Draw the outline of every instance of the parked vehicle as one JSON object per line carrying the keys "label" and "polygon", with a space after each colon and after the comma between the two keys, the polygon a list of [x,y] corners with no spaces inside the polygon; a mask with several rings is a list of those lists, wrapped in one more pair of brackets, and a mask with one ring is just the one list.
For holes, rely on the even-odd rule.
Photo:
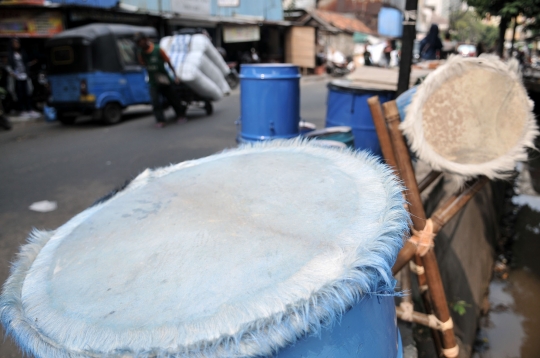
{"label": "parked vehicle", "polygon": [[12,126],[9,120],[5,114],[3,106],[3,102],[8,93],[4,88],[0,87],[0,128],[4,129],[5,130],[11,130]]}
{"label": "parked vehicle", "polygon": [[354,61],[352,56],[347,56],[343,55],[340,51],[331,50],[327,56],[326,68],[327,73],[334,77],[340,77],[348,74],[352,72],[355,68]]}
{"label": "parked vehicle", "polygon": [[353,61],[349,61],[351,62],[342,63],[328,62],[327,65],[327,73],[334,77],[341,77],[346,75],[350,73],[354,70],[355,66]]}
{"label": "parked vehicle", "polygon": [[32,72],[30,74],[30,78],[32,82],[33,89],[31,98],[33,103],[36,108],[42,110],[48,100],[50,93],[47,76],[46,75],[46,66],[43,62],[36,73]]}
{"label": "parked vehicle", "polygon": [[457,49],[458,54],[459,54],[464,57],[476,57],[476,46],[469,44],[462,44],[458,46]]}
{"label": "parked vehicle", "polygon": [[230,72],[226,77],[227,82],[230,88],[233,89],[237,88],[239,84],[240,80],[239,75],[236,69],[237,65],[238,65],[237,62],[227,62],[227,66],[229,67],[230,71]]}
{"label": "parked vehicle", "polygon": [[146,71],[137,61],[136,48],[133,38],[136,32],[142,32],[151,38],[157,38],[155,28],[113,24],[91,24],[63,32],[53,37],[46,45],[49,52],[49,73],[48,78],[51,94],[48,105],[55,108],[58,120],[65,125],[73,124],[79,114],[90,114],[110,125],[120,122],[122,117],[122,110],[128,106],[138,104],[146,104],[151,102]]}

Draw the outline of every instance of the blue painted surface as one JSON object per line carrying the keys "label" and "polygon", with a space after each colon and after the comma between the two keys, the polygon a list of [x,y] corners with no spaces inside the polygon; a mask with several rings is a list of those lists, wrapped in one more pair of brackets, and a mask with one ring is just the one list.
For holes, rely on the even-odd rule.
{"label": "blue painted surface", "polygon": [[240,74],[241,94],[241,109],[240,120],[241,128],[239,141],[257,141],[282,138],[291,138],[299,135],[300,109],[300,89],[299,85],[300,75],[298,67],[290,64],[258,64],[254,65],[242,65]]}
{"label": "blue painted surface", "polygon": [[367,99],[373,96],[377,95],[382,103],[386,102],[393,99],[395,95],[393,91],[376,90],[367,88],[355,87],[350,86],[341,82],[333,82],[328,85],[329,92],[327,102],[326,127],[343,126],[348,126],[352,128],[355,139],[354,140],[356,149],[368,150],[377,155],[382,156],[380,146],[369,107],[367,103]]}
{"label": "blue painted surface", "polygon": [[258,16],[262,17],[266,20],[275,21],[279,21],[283,20],[283,9],[281,0],[239,0],[239,6],[235,7],[219,7],[217,4],[219,0],[212,0],[211,5],[211,15],[213,16],[232,17],[236,15],[253,16]]}
{"label": "blue painted surface", "polygon": [[51,3],[53,3],[65,5],[75,5],[92,7],[107,8],[111,8],[115,7],[118,2],[118,0],[50,0]]}
{"label": "blue painted surface", "polygon": [[[52,98],[51,104],[54,108],[55,103],[63,103],[67,102],[76,103],[80,101],[80,84],[83,79],[87,81],[88,89],[88,93],[96,97],[95,108],[100,109],[110,102],[119,102],[123,107],[135,104],[150,103],[150,98],[148,84],[145,79],[146,75],[145,70],[134,71],[118,73],[92,72],[61,75],[57,74],[49,76]],[[80,103],[87,105],[88,102]]]}
{"label": "blue painted surface", "polygon": [[403,15],[401,11],[397,9],[391,8],[387,8],[383,7],[379,12],[378,17],[378,33],[383,36],[398,38],[402,38],[403,26]]}
{"label": "blue painted surface", "polygon": [[276,354],[275,358],[311,358],[334,357],[338,358],[361,357],[393,358],[402,357],[402,351],[399,332],[396,326],[396,319],[394,298],[385,296],[366,297],[343,316],[342,320],[332,328],[325,330],[318,336],[312,336],[301,339],[295,345],[282,349]]}
{"label": "blue painted surface", "polygon": [[396,100],[396,102],[400,115],[402,121],[405,119],[407,106],[408,107],[409,106],[415,93],[417,92],[418,86],[414,86],[409,89],[401,94]]}
{"label": "blue painted surface", "polygon": [[[121,0],[121,3],[135,6],[139,8],[139,10],[145,10],[153,12],[172,12],[171,5],[171,0]],[[207,15],[209,14],[201,14],[201,16]]]}

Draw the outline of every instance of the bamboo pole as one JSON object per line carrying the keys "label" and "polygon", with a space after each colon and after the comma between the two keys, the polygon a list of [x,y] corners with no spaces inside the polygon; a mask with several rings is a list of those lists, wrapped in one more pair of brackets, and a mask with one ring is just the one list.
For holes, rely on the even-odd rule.
{"label": "bamboo pole", "polygon": [[368,98],[367,102],[369,106],[380,145],[383,156],[387,164],[393,168],[397,172],[398,169],[394,153],[393,148],[383,115],[378,95],[373,97]]}
{"label": "bamboo pole", "polygon": [[[368,99],[368,103],[381,147],[385,161],[391,166],[398,177],[400,177],[400,173],[398,168],[394,149],[383,114],[380,102],[377,95]],[[427,280],[424,273],[419,273],[417,277],[423,303],[426,312],[433,313],[431,300],[427,286]],[[402,250],[406,249],[414,258],[417,267],[423,267],[422,259],[417,253],[417,246],[408,241],[406,241]],[[437,354],[441,356],[442,347],[441,338],[438,332],[432,330],[431,332]],[[401,276],[405,283],[405,289],[410,289],[411,285],[410,276],[410,270],[407,265],[407,268],[401,271]],[[410,295],[404,298],[405,304],[410,304],[410,309],[412,312],[412,298]],[[394,276],[398,271],[393,271]],[[427,178],[432,181],[436,179]],[[409,210],[408,205],[406,210]]]}
{"label": "bamboo pole", "polygon": [[442,173],[437,171],[431,171],[427,176],[422,179],[418,185],[419,191],[421,193],[425,190],[434,182],[440,177]]}
{"label": "bamboo pole", "polygon": [[[391,101],[383,104],[384,111],[390,134],[399,171],[407,188],[406,197],[410,204],[409,206],[414,229],[417,231],[423,230],[426,224],[426,215],[421,201],[420,194],[414,173],[410,156],[403,136],[399,128],[400,121],[399,114],[395,101]],[[442,322],[449,322],[451,318],[443,287],[439,269],[435,254],[431,247],[422,258],[425,269],[426,276],[435,315]],[[448,329],[443,331],[443,353],[448,357],[453,357],[457,355],[457,345],[453,329]]]}
{"label": "bamboo pole", "polygon": [[396,308],[396,313],[398,318],[405,321],[412,322],[426,326],[439,331],[443,331],[448,328],[443,323],[439,321],[432,315],[425,314],[420,312],[414,311],[411,313],[405,311],[402,307],[398,306]]}
{"label": "bamboo pole", "polygon": [[[476,180],[469,186],[460,192],[451,196],[441,205],[437,208],[431,217],[433,224],[433,234],[436,235],[455,215],[460,210],[473,198],[475,194],[483,188],[489,181],[485,176]],[[416,252],[416,245],[410,242],[407,242],[399,253],[395,263],[392,269],[393,273],[399,272],[414,256]]]}
{"label": "bamboo pole", "polygon": [[[388,165],[392,167],[397,175],[401,178],[401,174],[397,165],[396,154],[384,117],[378,95],[370,98],[367,101],[371,112],[374,124],[383,154],[383,156]],[[405,250],[406,255],[409,259],[415,256],[415,263],[418,266],[422,267],[423,265],[421,258],[416,254],[417,249],[416,245],[406,241],[401,251]],[[419,287],[425,287],[427,283],[424,275],[422,274],[418,275]],[[394,271],[393,272],[394,275],[400,270]]]}

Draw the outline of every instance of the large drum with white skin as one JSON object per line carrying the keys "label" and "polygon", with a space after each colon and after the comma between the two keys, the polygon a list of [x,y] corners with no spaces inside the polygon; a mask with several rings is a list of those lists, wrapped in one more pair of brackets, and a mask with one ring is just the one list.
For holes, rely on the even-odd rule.
{"label": "large drum with white skin", "polygon": [[391,269],[408,227],[408,216],[403,206],[402,189],[388,167],[366,153],[324,148],[304,141],[267,141],[212,156],[142,173],[124,189],[84,211],[54,231],[35,231],[21,250],[1,296],[1,319],[7,331],[25,352],[37,357],[338,357],[401,357],[393,297],[395,285]]}

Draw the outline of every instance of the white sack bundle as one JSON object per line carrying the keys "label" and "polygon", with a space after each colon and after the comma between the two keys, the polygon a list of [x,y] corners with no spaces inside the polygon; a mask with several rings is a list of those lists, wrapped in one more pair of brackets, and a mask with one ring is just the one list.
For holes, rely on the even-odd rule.
{"label": "white sack bundle", "polygon": [[221,72],[213,62],[209,60],[207,56],[202,52],[194,51],[190,51],[184,58],[184,65],[190,64],[198,68],[203,73],[220,88],[222,92],[226,94],[230,93],[230,87]]}
{"label": "white sack bundle", "polygon": [[204,34],[186,35],[180,35],[168,36],[161,39],[160,43],[160,47],[164,49],[167,53],[172,52],[203,52],[213,64],[214,63],[224,76],[229,75],[230,70],[223,58],[207,37]]}
{"label": "white sack bundle", "polygon": [[210,79],[195,65],[191,63],[185,63],[174,68],[181,81],[198,94],[203,97],[216,101],[223,97],[223,92],[216,83],[215,83]]}

